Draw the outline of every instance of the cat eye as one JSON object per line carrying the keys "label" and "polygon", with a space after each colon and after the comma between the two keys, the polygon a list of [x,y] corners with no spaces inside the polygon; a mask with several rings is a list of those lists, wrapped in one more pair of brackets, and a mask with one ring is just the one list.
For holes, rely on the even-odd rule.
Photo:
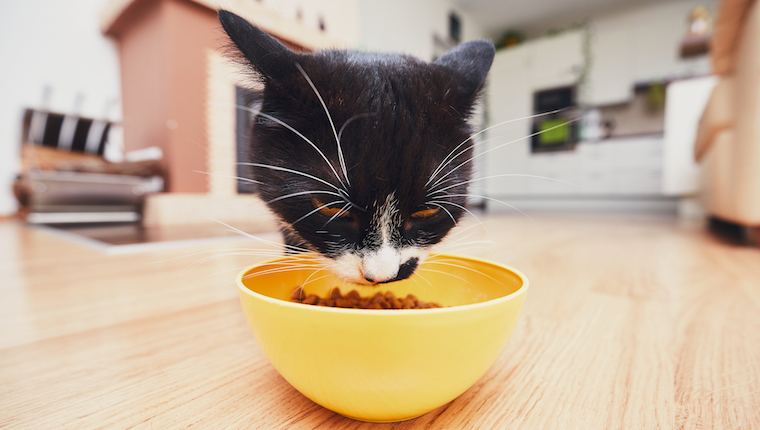
{"label": "cat eye", "polygon": [[313,197],[312,203],[317,210],[322,214],[326,216],[331,218],[336,217],[334,218],[344,217],[350,215],[350,211],[345,210],[341,207],[330,206]]}
{"label": "cat eye", "polygon": [[436,207],[437,208],[431,208],[418,211],[413,213],[411,217],[418,218],[427,218],[432,216],[436,214],[440,211],[440,208]]}

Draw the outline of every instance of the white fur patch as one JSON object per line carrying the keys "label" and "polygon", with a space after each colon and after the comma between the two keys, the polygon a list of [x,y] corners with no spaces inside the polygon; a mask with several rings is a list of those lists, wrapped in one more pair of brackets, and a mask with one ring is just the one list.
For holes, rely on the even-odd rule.
{"label": "white fur patch", "polygon": [[372,284],[366,280],[361,269],[362,265],[361,257],[351,252],[347,252],[335,259],[328,259],[326,266],[335,276],[346,281],[359,284]]}
{"label": "white fur patch", "polygon": [[401,263],[401,256],[399,251],[395,248],[391,246],[388,242],[384,242],[378,251],[366,254],[362,259],[362,271],[365,277],[376,282],[380,282],[390,280],[396,277]]}
{"label": "white fur patch", "polygon": [[388,281],[397,277],[401,265],[413,258],[417,258],[420,265],[429,253],[427,249],[416,247],[406,247],[398,248],[394,243],[394,235],[398,235],[401,221],[398,217],[397,203],[394,194],[390,194],[386,200],[375,212],[368,238],[378,247],[376,251],[367,252],[363,251],[354,252],[349,251],[328,263],[328,268],[338,277],[353,283],[366,284]]}

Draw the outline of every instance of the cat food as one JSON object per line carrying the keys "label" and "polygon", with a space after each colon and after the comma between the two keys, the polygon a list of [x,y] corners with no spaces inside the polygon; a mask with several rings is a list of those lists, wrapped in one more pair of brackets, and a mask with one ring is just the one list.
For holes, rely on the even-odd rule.
{"label": "cat food", "polygon": [[366,309],[420,309],[439,308],[444,307],[438,303],[421,301],[411,293],[404,298],[397,298],[393,292],[389,291],[385,293],[379,292],[370,297],[361,297],[357,290],[353,290],[343,296],[338,288],[334,288],[326,298],[322,298],[314,294],[304,295],[301,287],[297,287],[291,295],[291,301],[304,304],[345,308]]}

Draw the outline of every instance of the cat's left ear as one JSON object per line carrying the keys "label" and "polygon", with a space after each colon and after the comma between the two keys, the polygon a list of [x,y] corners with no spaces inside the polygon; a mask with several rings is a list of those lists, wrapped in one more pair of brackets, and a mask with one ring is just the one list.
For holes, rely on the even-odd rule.
{"label": "cat's left ear", "polygon": [[220,10],[218,14],[221,23],[224,29],[238,49],[249,63],[253,67],[266,78],[272,80],[280,79],[296,70],[295,65],[299,56],[276,39],[250,23],[241,17],[225,10]]}
{"label": "cat's left ear", "polygon": [[482,87],[492,63],[495,53],[494,45],[490,41],[479,40],[464,43],[457,46],[434,62],[447,67],[459,72],[463,80],[461,86],[464,91],[471,94],[476,92]]}

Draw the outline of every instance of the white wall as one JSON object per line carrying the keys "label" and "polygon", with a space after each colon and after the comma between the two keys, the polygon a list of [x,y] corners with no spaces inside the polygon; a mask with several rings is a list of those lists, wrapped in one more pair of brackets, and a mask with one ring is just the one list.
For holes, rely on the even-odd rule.
{"label": "white wall", "polygon": [[434,52],[433,34],[437,34],[445,38],[448,34],[448,17],[451,12],[456,12],[461,21],[462,41],[486,38],[483,28],[465,13],[457,8],[448,0],[358,0],[360,25],[360,36],[358,46],[361,50],[404,53],[413,55],[428,61],[432,59]]}
{"label": "white wall", "polygon": [[354,47],[358,43],[360,31],[359,14],[357,0],[262,0],[265,6],[280,13],[285,18],[294,20],[311,29],[319,29],[320,20],[324,23],[326,35],[333,40],[338,41],[348,47]]}
{"label": "white wall", "polygon": [[[8,1],[0,3],[0,56],[3,64],[0,68],[0,216],[15,212],[16,203],[11,193],[11,183],[17,171],[23,109],[27,107],[46,107],[54,111],[73,112],[78,93],[83,97],[80,115],[113,120],[121,120],[119,69],[118,57],[115,45],[100,34],[99,13],[108,0],[35,0],[31,1]],[[45,86],[51,89],[51,97],[48,106],[41,106]]]}

